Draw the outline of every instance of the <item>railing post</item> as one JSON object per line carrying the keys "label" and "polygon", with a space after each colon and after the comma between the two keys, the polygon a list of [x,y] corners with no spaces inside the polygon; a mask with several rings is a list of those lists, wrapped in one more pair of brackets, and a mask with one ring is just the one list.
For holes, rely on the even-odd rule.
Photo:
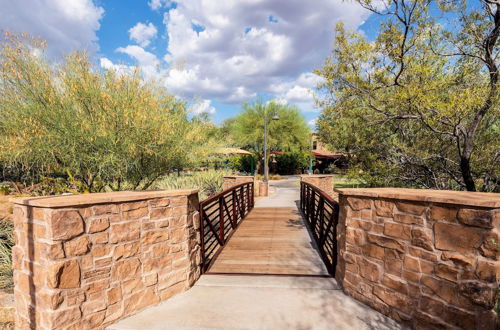
{"label": "railing post", "polygon": [[246,214],[246,208],[244,195],[243,186],[241,186],[240,189],[240,199],[242,207],[242,216],[243,218]]}
{"label": "railing post", "polygon": [[205,253],[205,240],[204,235],[205,237],[204,230],[204,214],[203,205],[204,204],[200,203],[200,209],[199,213],[200,213],[199,219],[200,225],[200,243],[201,259],[201,263],[200,268],[201,266],[201,273],[204,273],[205,271],[206,258]]}
{"label": "railing post", "polygon": [[219,230],[219,237],[222,243],[223,246],[224,244],[224,217],[223,202],[222,200],[223,196],[222,196],[220,197],[219,198],[219,223],[220,227]]}
{"label": "railing post", "polygon": [[326,234],[324,226],[324,197],[322,196],[320,196],[319,206],[319,239],[321,242],[323,238]]}
{"label": "railing post", "polygon": [[304,202],[304,185],[301,181],[300,188],[300,207],[303,212],[304,210],[304,206],[303,208]]}
{"label": "railing post", "polygon": [[232,192],[232,206],[233,216],[232,214],[234,224],[236,225],[238,221],[237,215],[236,202],[236,194],[234,190]]}
{"label": "railing post", "polygon": [[251,199],[251,204],[252,210],[255,204],[254,194],[255,192],[255,187],[253,182],[250,183]]}
{"label": "railing post", "polygon": [[248,206],[249,211],[251,208],[250,193],[250,185],[248,184],[249,185],[245,185],[246,189],[247,200]]}

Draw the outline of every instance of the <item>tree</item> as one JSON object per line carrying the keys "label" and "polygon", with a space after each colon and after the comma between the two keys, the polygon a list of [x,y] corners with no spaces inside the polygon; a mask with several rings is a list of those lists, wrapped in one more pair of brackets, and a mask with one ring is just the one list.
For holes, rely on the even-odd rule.
{"label": "tree", "polygon": [[[243,110],[240,114],[230,121],[230,131],[235,143],[244,148],[253,152],[257,160],[256,169],[257,174],[262,166],[264,138],[264,119],[268,113],[277,113],[279,120],[272,120],[272,114],[268,118],[268,138],[267,142],[269,150],[296,151],[307,147],[309,136],[309,129],[305,120],[296,106],[287,105],[283,105],[273,101],[264,104],[259,101],[252,103],[244,103]],[[268,157],[267,162],[269,159],[269,152]]]}
{"label": "tree", "polygon": [[59,63],[55,64],[46,60],[43,54],[44,43],[34,38],[17,36],[5,32],[5,40],[0,49],[0,163],[15,164],[35,174],[34,181],[43,176],[63,176],[75,183],[77,190],[91,192],[106,189],[146,189],[160,176],[174,169],[182,168],[210,151],[205,139],[204,121],[198,119],[190,120],[184,103],[154,83],[147,83],[142,80],[139,71],[129,74],[122,74],[112,71],[102,72],[91,64],[84,53],[74,53],[67,56]]}
{"label": "tree", "polygon": [[355,161],[354,171],[374,185],[399,185],[445,189],[460,189],[490,191],[499,191],[500,170],[498,166],[500,133],[498,80],[500,23],[500,0],[457,1],[431,0],[387,0],[375,3],[369,0],[356,0],[361,6],[385,18],[380,25],[380,32],[374,41],[368,41],[358,33],[346,31],[342,24],[338,24],[334,50],[321,69],[315,71],[326,80],[318,87],[324,91],[325,97],[317,102],[323,109],[318,125],[321,138],[333,147],[348,152]]}

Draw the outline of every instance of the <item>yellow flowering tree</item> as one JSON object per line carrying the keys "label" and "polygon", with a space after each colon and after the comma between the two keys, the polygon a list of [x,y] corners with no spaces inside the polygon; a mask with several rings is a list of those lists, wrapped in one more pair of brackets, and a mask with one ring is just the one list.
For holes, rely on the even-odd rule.
{"label": "yellow flowering tree", "polygon": [[205,121],[189,119],[185,104],[156,84],[143,81],[138,70],[130,74],[120,74],[111,70],[104,72],[92,65],[85,53],[72,53],[58,63],[51,63],[44,56],[44,42],[35,38],[4,33],[4,41],[0,47],[0,161],[4,164],[14,164],[39,176],[63,176],[76,184],[78,190],[92,192],[108,189],[147,189],[156,179],[172,170],[188,166],[211,150],[210,143],[205,141]]}
{"label": "yellow flowering tree", "polygon": [[342,150],[352,156],[352,173],[374,185],[399,185],[443,189],[500,191],[500,121],[499,69],[500,65],[500,0],[451,1],[441,0],[356,0],[360,5],[382,17],[379,33],[372,42],[358,33],[346,31],[342,25],[338,25],[334,50],[323,66],[315,72],[325,79],[320,86],[325,96],[319,103],[323,110],[317,125],[322,139],[336,149]]}

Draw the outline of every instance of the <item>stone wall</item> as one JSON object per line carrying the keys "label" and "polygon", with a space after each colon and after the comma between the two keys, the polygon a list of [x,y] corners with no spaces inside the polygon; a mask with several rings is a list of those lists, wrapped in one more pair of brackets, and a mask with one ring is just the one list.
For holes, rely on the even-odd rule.
{"label": "stone wall", "polygon": [[254,182],[254,196],[257,197],[262,195],[262,196],[267,196],[267,190],[265,195],[261,194],[260,189],[260,187],[262,183],[262,181],[255,180],[255,176],[226,176],[224,177],[223,178],[223,190],[225,190],[237,185],[250,182]]}
{"label": "stone wall", "polygon": [[499,246],[500,238],[500,194],[492,194],[443,191],[380,188],[382,189],[340,189],[340,216],[338,230],[338,242],[339,261],[337,266],[336,279],[346,293],[400,322],[416,329],[452,328],[475,329],[495,329],[496,314],[492,311],[500,278]]}
{"label": "stone wall", "polygon": [[222,190],[225,190],[243,183],[252,182],[254,182],[254,177],[252,176],[240,176],[234,175],[236,176],[225,176],[223,179],[222,186]]}
{"label": "stone wall", "polygon": [[331,175],[302,175],[301,178],[301,182],[305,182],[313,185],[324,191],[324,192],[333,197],[336,197],[336,194],[334,192],[334,185],[333,176]]}
{"label": "stone wall", "polygon": [[38,328],[43,329],[101,329],[118,320],[188,289],[200,275],[200,258],[198,226],[198,195],[196,190],[177,191],[123,192],[20,199],[15,200],[14,217],[16,245],[13,249],[13,260],[17,316],[16,327],[20,329]]}

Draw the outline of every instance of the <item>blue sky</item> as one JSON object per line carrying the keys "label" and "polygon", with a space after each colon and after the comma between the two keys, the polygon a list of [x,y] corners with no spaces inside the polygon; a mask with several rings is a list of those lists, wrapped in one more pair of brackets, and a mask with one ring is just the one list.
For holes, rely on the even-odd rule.
{"label": "blue sky", "polygon": [[242,102],[254,100],[258,97],[267,100],[272,98],[299,107],[309,123],[320,113],[314,106],[313,91],[320,78],[311,73],[313,69],[319,67],[331,51],[334,26],[341,20],[350,28],[360,29],[370,37],[376,30],[376,19],[356,4],[339,0],[318,0],[305,2],[301,0],[227,0],[223,1],[203,0],[183,0],[176,2],[169,0],[26,0],[22,1],[0,0],[0,29],[37,34],[48,41],[48,56],[57,58],[72,50],[87,49],[95,63],[104,70],[112,69],[126,72],[140,65],[144,78],[156,80],[172,93],[188,101],[193,113],[208,112],[216,123],[238,114]]}

